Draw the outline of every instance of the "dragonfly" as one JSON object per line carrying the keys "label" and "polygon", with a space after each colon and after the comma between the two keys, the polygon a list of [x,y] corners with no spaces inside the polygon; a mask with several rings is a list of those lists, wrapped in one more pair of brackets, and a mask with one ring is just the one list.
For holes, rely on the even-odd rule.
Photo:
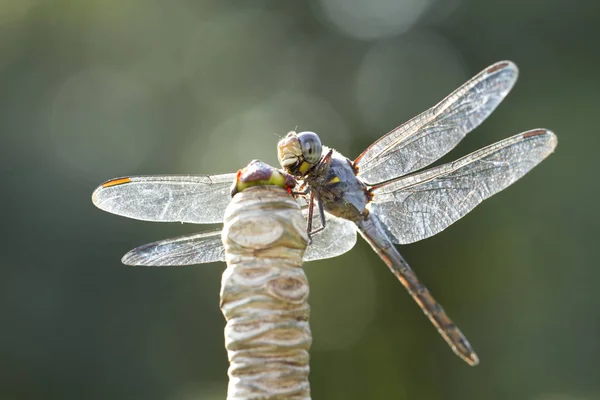
{"label": "dragonfly", "polygon": [[[311,241],[304,256],[304,262],[338,256],[348,251],[355,245],[358,233],[367,241],[406,289],[454,352],[471,366],[477,365],[480,360],[466,338],[399,253],[394,245],[412,243],[435,235],[461,218],[484,200],[514,183],[554,151],[558,140],[552,131],[541,128],[523,132],[478,150],[455,161],[428,169],[424,169],[454,148],[467,134],[478,126],[492,113],[513,87],[518,77],[518,68],[511,61],[501,61],[484,69],[430,109],[397,127],[376,141],[352,161],[334,150],[322,145],[319,136],[313,132],[290,132],[277,145],[278,159],[283,169],[301,182],[294,192],[303,206]],[[105,211],[135,219],[161,222],[220,223],[230,198],[229,187],[236,174],[221,175],[137,176],[118,178],[107,181],[95,190],[92,198],[95,205]],[[133,249],[122,258],[123,263],[129,265],[168,266],[197,264],[225,260],[219,230],[158,241]]]}

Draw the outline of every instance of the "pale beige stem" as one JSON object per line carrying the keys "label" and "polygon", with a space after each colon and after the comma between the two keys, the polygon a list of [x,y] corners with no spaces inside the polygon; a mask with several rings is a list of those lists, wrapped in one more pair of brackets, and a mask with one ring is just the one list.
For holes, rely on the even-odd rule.
{"label": "pale beige stem", "polygon": [[221,309],[227,321],[225,332],[225,343],[230,363],[229,374],[228,399],[310,399],[309,370],[309,350],[312,340],[308,319],[310,309],[308,303],[309,288],[306,276],[301,266],[303,255],[307,245],[306,224],[297,203],[286,190],[273,186],[248,188],[235,196],[226,211],[222,236],[226,252],[227,268],[222,276],[221,297]]}

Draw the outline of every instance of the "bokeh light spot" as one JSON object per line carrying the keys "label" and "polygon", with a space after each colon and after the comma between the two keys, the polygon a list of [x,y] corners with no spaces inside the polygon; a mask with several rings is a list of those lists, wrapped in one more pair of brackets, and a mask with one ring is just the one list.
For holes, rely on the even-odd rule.
{"label": "bokeh light spot", "polygon": [[408,30],[416,24],[424,13],[431,5],[434,0],[376,0],[367,2],[358,0],[319,0],[320,11],[329,23],[340,32],[350,37],[360,39],[379,39],[398,35]]}
{"label": "bokeh light spot", "polygon": [[63,81],[56,91],[53,101],[49,124],[50,131],[40,143],[48,144],[47,151],[68,166],[93,178],[94,171],[114,171],[115,176],[125,174],[133,170],[149,157],[159,137],[157,116],[152,104],[152,95],[146,85],[132,76],[108,69],[100,68],[92,68],[81,72]]}

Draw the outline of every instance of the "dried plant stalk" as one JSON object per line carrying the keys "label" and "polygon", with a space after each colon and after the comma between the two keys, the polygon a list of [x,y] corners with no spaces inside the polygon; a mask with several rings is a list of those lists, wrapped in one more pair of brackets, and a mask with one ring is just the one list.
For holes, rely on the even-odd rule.
{"label": "dried plant stalk", "polygon": [[303,255],[307,245],[306,223],[296,202],[285,189],[274,186],[257,186],[245,190],[234,197],[226,212],[222,237],[226,252],[227,267],[222,277],[221,296],[221,309],[227,321],[225,332],[225,343],[230,364],[229,374],[228,399],[310,399],[309,370],[309,350],[312,340],[309,324],[308,283],[305,273],[301,267]]}

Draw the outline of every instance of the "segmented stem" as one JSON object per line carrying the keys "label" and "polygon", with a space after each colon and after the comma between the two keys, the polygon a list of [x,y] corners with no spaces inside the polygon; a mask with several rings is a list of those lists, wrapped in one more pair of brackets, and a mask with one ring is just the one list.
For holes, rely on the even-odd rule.
{"label": "segmented stem", "polygon": [[308,304],[309,286],[301,264],[308,240],[304,219],[297,203],[285,189],[272,186],[248,188],[234,197],[226,212],[222,237],[226,252],[227,267],[222,277],[221,298],[221,309],[227,321],[225,332],[225,343],[230,363],[229,374],[228,399],[310,399],[309,370],[309,350],[312,340],[308,319],[310,309]]}

